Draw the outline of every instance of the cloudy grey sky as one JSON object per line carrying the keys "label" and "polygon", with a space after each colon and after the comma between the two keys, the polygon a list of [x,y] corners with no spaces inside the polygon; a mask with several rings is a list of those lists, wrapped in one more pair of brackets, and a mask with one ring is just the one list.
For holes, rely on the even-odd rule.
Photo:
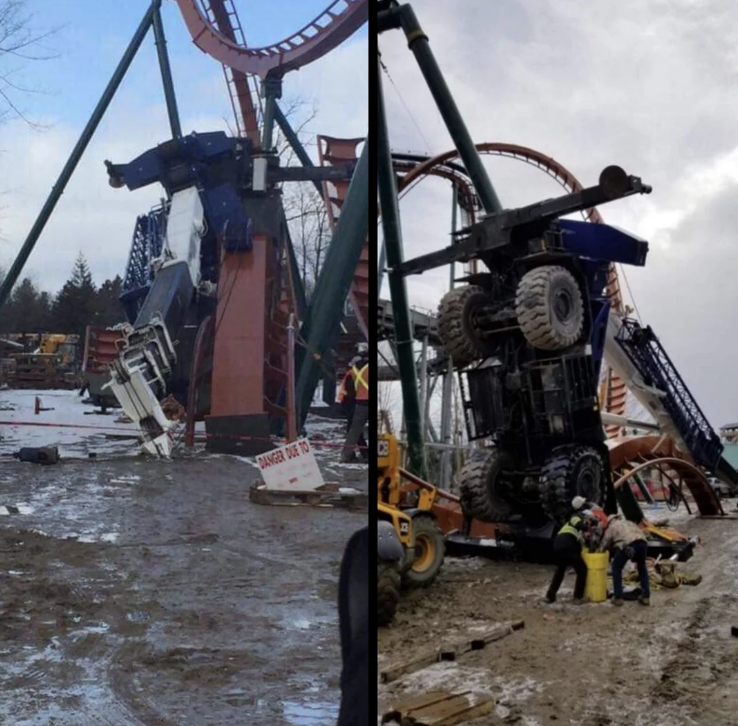
{"label": "cloudy grey sky", "polygon": [[[650,197],[634,197],[601,208],[605,221],[632,231],[651,242],[646,268],[624,268],[642,323],[651,325],[714,427],[738,420],[738,102],[738,15],[727,1],[664,0],[607,2],[576,0],[467,0],[462,4],[437,0],[416,0],[414,7],[475,141],[503,141],[532,147],[562,162],[588,187],[606,165],[616,163],[655,187]],[[380,51],[396,88],[383,75],[393,148],[438,153],[453,146],[402,34],[395,32],[380,36]],[[449,243],[451,192],[448,182],[427,179],[402,202],[405,253],[407,258],[443,247]],[[563,193],[559,186],[541,172],[516,161],[492,157],[485,162],[503,206],[514,206]],[[433,310],[448,286],[448,272],[444,270],[409,279],[411,303]]]}
{"label": "cloudy grey sky", "polygon": [[[33,27],[41,31],[59,29],[43,46],[58,56],[50,61],[23,63],[0,55],[0,73],[13,69],[15,82],[35,92],[15,97],[22,110],[43,129],[32,128],[20,118],[0,125],[0,266],[9,267],[149,4],[148,0],[72,0],[60,4],[49,0],[27,0],[27,10],[34,14]],[[135,192],[109,187],[103,159],[125,162],[170,137],[153,38],[150,32],[28,262],[27,271],[42,289],[56,292],[68,277],[78,251],[85,253],[97,283],[124,272],[135,218],[158,202],[162,191],[157,184]],[[361,138],[367,133],[368,99],[367,32],[365,26],[338,49],[284,79],[283,109],[298,100],[304,105],[293,121],[296,127],[308,115],[316,112],[305,133]],[[162,11],[184,132],[220,130],[233,123],[231,107],[220,64],[195,48],[175,2],[165,2]],[[327,0],[282,0],[278,2],[236,0],[248,42],[253,46],[271,44],[300,28],[329,5]],[[315,155],[314,145],[307,150]]]}

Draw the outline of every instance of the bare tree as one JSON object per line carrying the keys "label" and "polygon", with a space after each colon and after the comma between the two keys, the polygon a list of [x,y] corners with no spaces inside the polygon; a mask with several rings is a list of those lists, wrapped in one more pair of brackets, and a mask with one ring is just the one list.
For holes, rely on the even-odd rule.
{"label": "bare tree", "polygon": [[45,47],[44,42],[58,30],[41,31],[34,29],[34,16],[27,12],[27,0],[0,0],[0,121],[19,116],[30,125],[35,127],[39,125],[30,120],[20,106],[20,97],[30,93],[38,93],[39,89],[24,86],[18,78],[27,61],[48,60],[58,56]]}
{"label": "bare tree", "polygon": [[[283,186],[283,204],[306,293],[309,297],[316,283],[330,239],[331,234],[324,200],[311,182],[292,182]],[[289,102],[283,109],[285,116],[289,119],[301,116],[302,120],[295,129],[296,134],[305,148],[309,149],[316,144],[315,135],[309,130],[309,126],[317,115],[315,107],[305,112],[306,103],[298,98]],[[283,165],[298,165],[300,161],[280,131],[277,135],[277,148]]]}

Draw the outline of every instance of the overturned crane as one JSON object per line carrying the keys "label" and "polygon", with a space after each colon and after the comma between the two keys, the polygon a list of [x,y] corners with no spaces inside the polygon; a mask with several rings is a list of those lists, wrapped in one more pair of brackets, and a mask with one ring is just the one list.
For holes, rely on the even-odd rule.
{"label": "overturned crane", "polygon": [[252,248],[251,224],[237,192],[238,187],[251,179],[247,172],[251,159],[245,139],[238,142],[220,131],[169,141],[146,152],[128,164],[118,165],[106,162],[111,186],[135,189],[156,182],[161,183],[170,199],[162,209],[150,213],[162,222],[157,229],[160,237],[155,256],[145,261],[150,284],[126,300],[133,320],[120,344],[120,356],[113,366],[108,387],[115,395],[127,416],[140,426],[145,451],[168,457],[172,451],[171,426],[159,403],[170,393],[185,397],[194,343],[194,333],[202,320],[215,312],[218,275],[218,252],[221,246],[246,252]]}

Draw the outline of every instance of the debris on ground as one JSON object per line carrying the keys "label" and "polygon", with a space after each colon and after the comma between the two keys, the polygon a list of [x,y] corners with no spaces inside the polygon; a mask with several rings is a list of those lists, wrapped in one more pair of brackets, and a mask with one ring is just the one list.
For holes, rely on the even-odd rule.
{"label": "debris on ground", "polygon": [[[402,596],[394,624],[378,629],[379,673],[427,652],[428,644],[460,641],[472,628],[484,629],[498,623],[525,619],[525,628],[482,649],[470,651],[454,661],[439,661],[384,683],[378,678],[379,713],[386,713],[403,699],[441,690],[451,693],[469,691],[495,700],[494,712],[475,721],[481,725],[511,723],[521,726],[543,726],[554,723],[582,726],[629,726],[647,724],[677,726],[727,726],[737,723],[738,705],[738,639],[731,634],[738,631],[738,528],[735,521],[688,516],[683,506],[669,517],[679,530],[702,541],[687,565],[677,565],[672,571],[683,585],[700,580],[698,587],[662,587],[652,593],[649,609],[630,602],[617,609],[607,602],[576,607],[571,601],[574,575],[567,575],[556,604],[545,604],[542,599],[551,577],[552,565],[473,558],[448,558],[433,587]],[[668,579],[672,567],[662,560],[659,577]]]}
{"label": "debris on ground", "polygon": [[453,692],[437,691],[406,699],[392,706],[382,717],[382,724],[398,724],[402,726],[451,726],[465,723],[491,713],[494,708],[494,700],[488,697],[475,695],[470,690]]}

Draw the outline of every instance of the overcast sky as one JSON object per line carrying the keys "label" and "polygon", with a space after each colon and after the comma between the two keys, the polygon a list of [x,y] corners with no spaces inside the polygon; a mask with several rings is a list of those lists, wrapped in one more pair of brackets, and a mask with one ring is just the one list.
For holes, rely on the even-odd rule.
{"label": "overcast sky", "polygon": [[[58,29],[41,50],[58,55],[52,60],[26,63],[0,56],[0,72],[15,71],[14,80],[35,92],[15,97],[28,117],[46,127],[37,131],[20,119],[0,124],[0,265],[7,268],[17,252],[149,4],[149,0],[27,0],[35,29]],[[68,277],[78,251],[85,253],[97,283],[124,272],[135,218],[158,202],[162,190],[156,185],[134,192],[109,187],[103,161],[126,162],[170,136],[153,38],[150,32],[28,263],[28,272],[43,289],[56,292]],[[367,32],[365,26],[334,52],[285,78],[283,108],[298,99],[304,102],[304,113],[317,112],[307,132],[353,138],[367,135]],[[175,2],[168,0],[161,6],[184,133],[227,129],[226,122],[232,123],[232,112],[221,66],[194,46]],[[278,2],[235,0],[248,43],[253,46],[276,42],[303,26],[325,8],[328,0],[282,0]]]}
{"label": "overcast sky", "polygon": [[[615,162],[655,187],[650,197],[634,197],[600,208],[605,220],[648,239],[650,250],[645,268],[624,268],[643,324],[651,325],[714,427],[738,420],[738,63],[738,15],[731,3],[684,0],[589,2],[582,0],[467,0],[462,4],[437,0],[415,0],[415,9],[475,141],[513,142],[539,150],[566,165],[586,187],[595,183],[602,168]],[[436,153],[452,148],[451,142],[402,34],[394,32],[380,36],[381,56],[398,91],[383,74],[393,148]],[[449,244],[451,196],[450,183],[427,179],[402,202],[405,255],[409,258]],[[486,164],[503,206],[515,206],[560,194],[563,190],[543,173],[513,160],[491,158]],[[409,279],[411,303],[433,310],[449,285],[447,269]]]}

